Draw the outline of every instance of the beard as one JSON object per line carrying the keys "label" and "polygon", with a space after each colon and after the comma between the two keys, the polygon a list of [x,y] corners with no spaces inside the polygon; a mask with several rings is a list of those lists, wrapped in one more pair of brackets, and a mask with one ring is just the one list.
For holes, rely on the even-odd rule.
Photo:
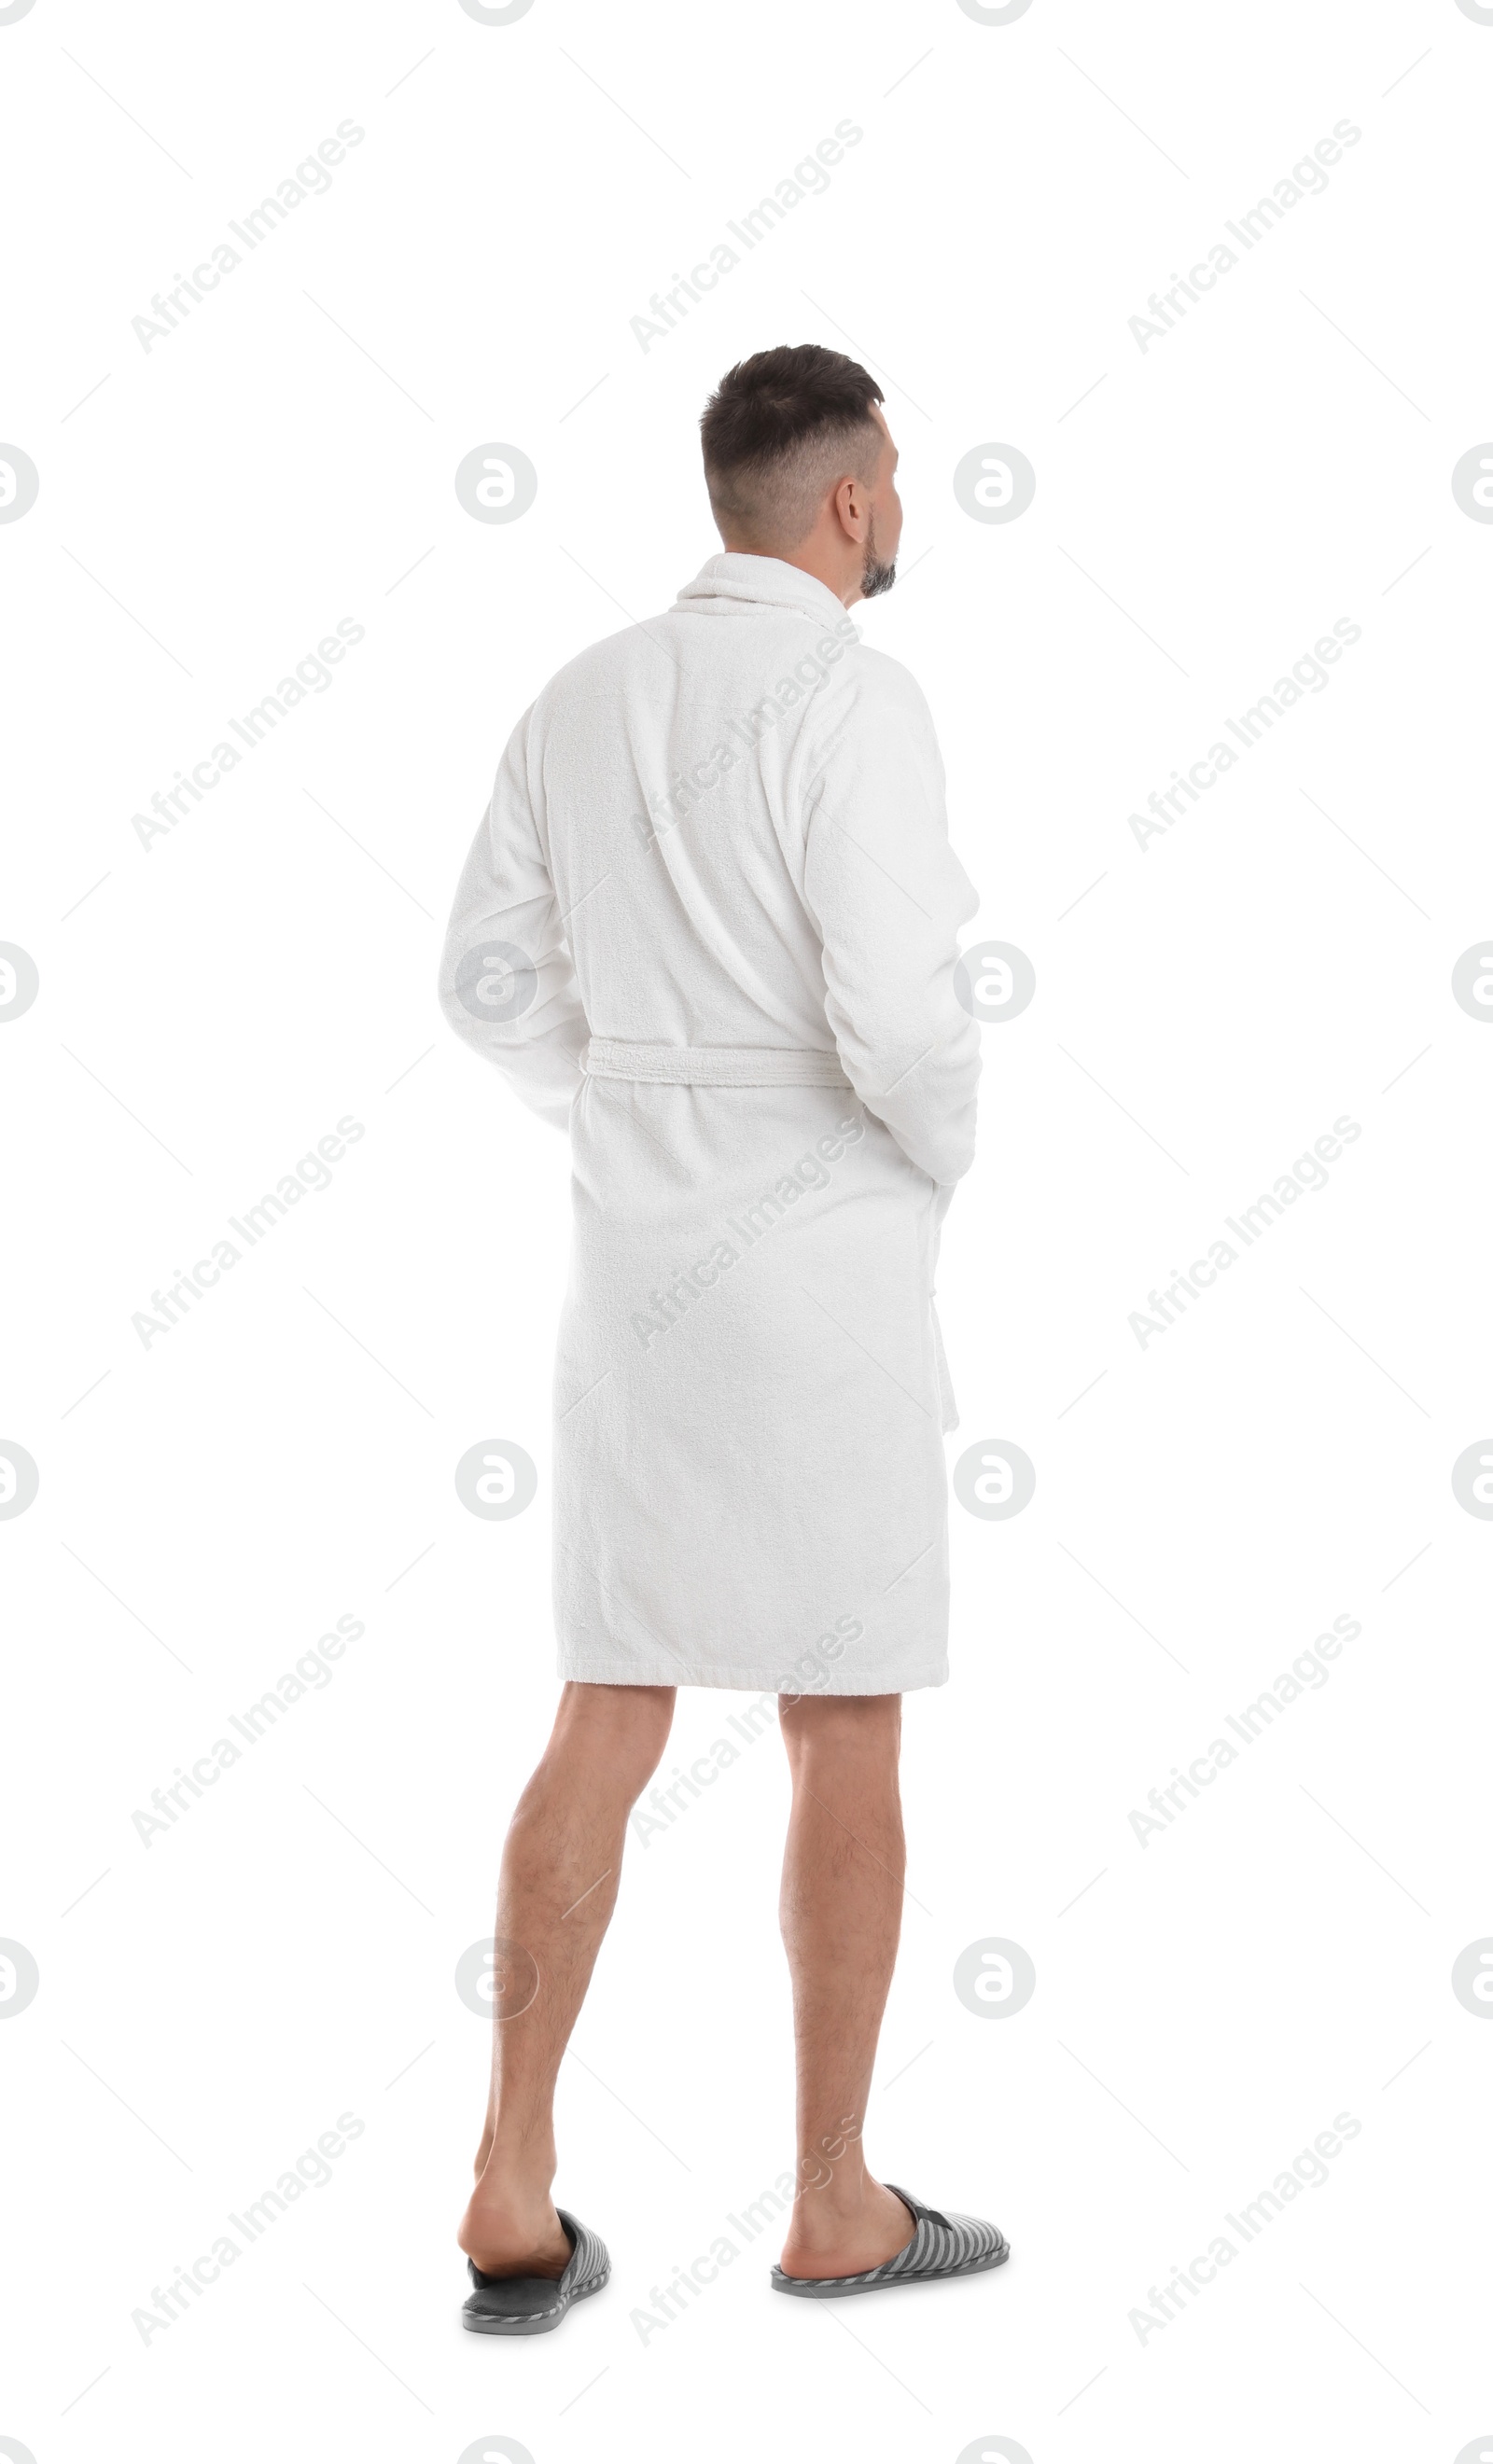
{"label": "beard", "polygon": [[896,577],[895,559],[884,561],[877,558],[873,518],[868,522],[862,579],[862,597],[867,600],[886,593],[892,587]]}

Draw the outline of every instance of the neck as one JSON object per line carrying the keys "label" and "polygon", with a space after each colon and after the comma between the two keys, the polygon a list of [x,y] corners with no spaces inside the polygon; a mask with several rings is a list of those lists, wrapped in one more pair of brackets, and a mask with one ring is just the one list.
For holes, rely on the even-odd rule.
{"label": "neck", "polygon": [[740,541],[727,538],[722,540],[726,553],[769,557],[803,572],[818,581],[847,608],[863,598],[860,571],[845,573],[843,559],[817,545],[812,539],[793,549],[763,550]]}

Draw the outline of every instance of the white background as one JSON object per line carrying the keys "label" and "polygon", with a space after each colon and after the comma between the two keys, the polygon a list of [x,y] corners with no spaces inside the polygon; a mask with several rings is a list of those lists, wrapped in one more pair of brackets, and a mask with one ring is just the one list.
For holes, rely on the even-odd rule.
{"label": "white background", "polygon": [[[39,1963],[39,1992],[0,2028],[11,2128],[2,2432],[49,2464],[89,2457],[454,2459],[500,2434],[536,2458],[830,2456],[948,2464],[1001,2436],[1033,2457],[1450,2463],[1493,2428],[1486,2223],[1492,2029],[1452,1994],[1453,1957],[1492,1929],[1486,1754],[1489,1527],[1455,1502],[1451,1463],[1489,1432],[1487,1029],[1452,1000],[1451,968],[1493,918],[1485,777],[1491,529],[1458,509],[1450,473],[1493,429],[1486,268],[1493,32],[1447,0],[1267,0],[1246,11],[1053,0],[989,26],[946,0],[770,0],[750,11],[545,0],[505,27],[440,0],[226,11],[41,0],[0,33],[8,306],[1,434],[35,462],[40,496],[0,538],[15,852],[0,933],[36,959],[40,997],[6,1029],[11,1247],[4,1428],[40,1465],[37,1502],[0,1531],[11,1588],[1,1928]],[[441,1029],[431,994],[440,929],[508,729],[547,675],[588,641],[664,605],[714,550],[693,423],[719,373],[752,349],[812,338],[874,366],[903,454],[904,580],[859,621],[924,684],[946,749],[955,841],[983,897],[974,931],[1031,956],[1037,999],[985,1037],[979,1156],[946,1226],[940,1303],[967,1445],[1003,1438],[1037,1464],[1035,1500],[1008,1523],[954,1514],[953,1683],[909,1702],[910,1902],[867,2143],[877,2170],[1005,2227],[1012,2263],[963,2286],[829,2308],[769,2296],[770,2231],[646,2342],[630,2315],[792,2164],[788,2005],[774,1912],[786,1778],[769,1733],[668,1835],[638,1847],[561,2086],[561,2197],[611,2242],[614,2283],[553,2338],[516,2345],[461,2334],[457,2222],[481,2113],[487,2045],[452,1970],[489,1925],[501,1832],[552,1713],[547,1401],[569,1209],[563,1147]],[[1205,801],[1142,851],[1126,821],[1343,617],[1363,638]],[[147,1848],[130,1819],[343,1614],[366,1625],[336,1674]],[[345,617],[366,629],[333,679],[148,852],[130,822]],[[1341,1615],[1362,1625],[1329,1677],[1144,1848],[1127,1817]],[[346,1114],[365,1128],[332,1176],[165,1335],[143,1347],[130,1319]],[[642,351],[628,322],[846,117],[864,142],[675,331]],[[1141,1349],[1127,1318],[1346,1112],[1360,1138],[1178,1323]],[[143,350],[130,322],[347,118],[365,141],[178,329]],[[1142,353],[1128,323],[1345,117],[1362,140],[1175,328]],[[363,2134],[172,2326],[143,2342],[130,2317],[345,2112]],[[1174,2322],[1141,2340],[1129,2317],[1344,2112],[1360,2133]],[[456,1458],[487,1437],[525,1446],[541,1485],[520,1519],[478,1522],[454,1494]],[[534,461],[538,502],[512,526],[473,522],[451,485],[461,456],[499,439]],[[1036,502],[1010,526],[970,520],[951,488],[960,456],[1000,439],[1031,458]],[[953,1992],[957,1954],[989,1935],[1021,1943],[1039,1976],[1025,2011],[992,2025]],[[668,1769],[701,1751],[745,1698],[683,1697]]]}

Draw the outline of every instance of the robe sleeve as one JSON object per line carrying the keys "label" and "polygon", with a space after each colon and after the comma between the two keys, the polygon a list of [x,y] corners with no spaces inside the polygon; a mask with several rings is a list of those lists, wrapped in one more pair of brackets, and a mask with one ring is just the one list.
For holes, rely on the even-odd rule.
{"label": "robe sleeve", "polygon": [[948,841],[942,764],[928,706],[910,675],[893,662],[865,652],[825,712],[826,730],[809,755],[803,897],[822,939],[826,1012],[845,1072],[866,1108],[883,1123],[914,1165],[950,1190],[973,1161],[980,1030],[953,989],[958,928],[974,914],[978,900]]}
{"label": "robe sleeve", "polygon": [[503,755],[488,808],[470,850],[455,897],[442,957],[438,987],[441,1008],[456,1034],[499,1067],[523,1101],[557,1127],[567,1127],[571,1101],[582,1080],[581,1057],[589,1036],[586,1019],[562,925],[541,829],[541,787],[534,763],[531,709],[518,723]]}

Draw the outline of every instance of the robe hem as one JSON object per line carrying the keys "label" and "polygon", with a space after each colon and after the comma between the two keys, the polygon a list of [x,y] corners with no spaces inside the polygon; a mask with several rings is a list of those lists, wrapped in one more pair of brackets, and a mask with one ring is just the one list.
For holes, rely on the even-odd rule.
{"label": "robe hem", "polygon": [[[676,1661],[649,1663],[631,1656],[625,1661],[589,1663],[583,1668],[568,1664],[563,1653],[556,1665],[561,1682],[691,1687],[778,1694],[794,1691],[782,1669],[768,1673],[685,1665]],[[804,1689],[804,1695],[868,1696],[931,1688],[948,1683],[950,1671],[947,1658],[933,1667],[896,1675],[888,1672],[868,1673],[863,1682],[845,1682]]]}

